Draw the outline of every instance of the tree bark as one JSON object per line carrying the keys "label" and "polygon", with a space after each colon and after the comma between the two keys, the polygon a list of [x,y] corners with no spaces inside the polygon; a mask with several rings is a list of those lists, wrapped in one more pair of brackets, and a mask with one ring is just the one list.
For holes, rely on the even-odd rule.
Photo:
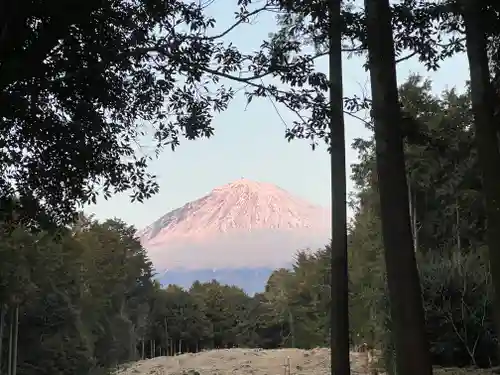
{"label": "tree bark", "polygon": [[416,262],[410,221],[408,192],[405,167],[402,129],[399,125],[402,119],[399,102],[389,0],[365,0],[365,8],[367,20],[367,37],[369,53],[369,62],[376,147],[376,160],[379,188],[383,238],[391,312],[392,328],[396,352],[396,364],[399,375],[431,375],[432,371],[429,349],[425,328],[425,322],[419,278]]}
{"label": "tree bark", "polygon": [[[487,50],[487,41],[483,25],[481,9],[476,2],[465,0],[462,3],[465,29],[467,52],[470,70],[470,83],[472,110],[474,117],[476,147],[478,152],[478,160],[483,182],[483,189],[486,208],[487,222],[486,234],[489,253],[489,259],[494,290],[494,322],[497,334],[500,335],[500,175],[497,168],[500,164],[500,154],[498,142],[498,136],[495,121],[495,96],[489,73]],[[500,344],[497,350],[500,359]]]}
{"label": "tree bark", "polygon": [[330,46],[329,62],[330,88],[330,152],[331,174],[331,198],[332,202],[331,221],[332,228],[331,235],[331,283],[330,287],[331,299],[330,313],[331,325],[330,345],[331,351],[331,375],[350,375],[348,296],[348,274],[346,198],[345,136],[343,106],[342,53],[341,45],[342,31],[341,0],[329,0],[329,40]]}
{"label": "tree bark", "polygon": [[4,332],[5,322],[6,308],[4,304],[1,304],[0,307],[0,375],[2,374],[2,367],[3,361],[2,363],[3,343]]}
{"label": "tree bark", "polygon": [[461,234],[461,229],[460,214],[460,210],[459,206],[458,199],[456,199],[456,206],[455,210],[456,216],[456,227],[455,231],[456,235],[456,244],[458,252],[460,255],[462,253]]}
{"label": "tree bark", "polygon": [[14,334],[13,349],[12,370],[12,375],[16,375],[17,373],[17,367],[18,347],[19,325],[19,304],[17,304],[15,308],[14,317]]}
{"label": "tree bark", "polygon": [[413,241],[414,251],[417,252],[419,244],[418,243],[418,224],[417,220],[416,201],[416,194],[413,193],[413,189],[411,187],[409,176],[407,175],[408,196],[409,206],[409,212],[411,224],[411,228]]}
{"label": "tree bark", "polygon": [[14,312],[11,308],[11,312],[9,322],[9,338],[8,359],[8,369],[7,371],[8,375],[12,375],[12,361],[13,355],[12,351],[13,347],[13,328],[14,316]]}
{"label": "tree bark", "polygon": [[288,315],[290,328],[291,340],[291,347],[294,348],[296,347],[295,334],[294,323],[295,325],[292,313],[290,309],[288,309]]}
{"label": "tree bark", "polygon": [[165,338],[165,347],[167,351],[167,354],[165,355],[168,355],[168,341],[169,343],[168,328],[167,319],[165,315],[164,320]]}

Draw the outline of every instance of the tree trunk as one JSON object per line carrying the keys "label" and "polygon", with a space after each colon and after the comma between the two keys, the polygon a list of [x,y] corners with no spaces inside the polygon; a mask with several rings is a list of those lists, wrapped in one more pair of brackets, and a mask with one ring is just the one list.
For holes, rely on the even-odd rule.
{"label": "tree trunk", "polygon": [[293,316],[291,311],[289,308],[288,313],[289,323],[290,327],[291,343],[291,347],[294,348],[296,347],[295,335],[294,322]]}
{"label": "tree trunk", "polygon": [[376,159],[381,212],[382,229],[391,311],[392,328],[396,352],[396,362],[399,375],[432,375],[429,347],[426,336],[424,315],[419,278],[415,256],[411,227],[403,145],[403,134],[400,126],[401,114],[399,102],[389,0],[365,0],[365,8],[367,20],[367,34],[376,147]]}
{"label": "tree trunk", "polygon": [[6,309],[5,305],[1,304],[0,307],[0,375],[2,374],[2,367],[3,361],[2,363],[3,343],[4,332],[5,322]]}
{"label": "tree trunk", "polygon": [[[476,2],[466,0],[462,2],[465,27],[467,53],[470,70],[470,84],[472,108],[475,127],[475,138],[478,155],[479,166],[482,174],[484,197],[486,206],[487,224],[486,234],[489,251],[489,257],[494,293],[494,322],[498,336],[500,332],[500,174],[498,174],[498,165],[500,165],[500,156],[497,130],[495,124],[495,112],[494,91],[490,79],[487,52],[487,41],[483,26],[482,11]],[[498,354],[500,359],[500,346],[498,346]]]}
{"label": "tree trunk", "polygon": [[460,254],[462,253],[461,234],[460,212],[459,204],[458,203],[458,199],[456,199],[456,210],[455,208],[456,214],[456,244],[459,255]]}
{"label": "tree trunk", "polygon": [[16,375],[17,373],[17,365],[18,349],[19,317],[19,305],[16,305],[15,309],[14,318],[14,333],[13,350],[12,371],[12,375]]}
{"label": "tree trunk", "polygon": [[343,20],[341,14],[341,0],[330,0],[328,3],[330,20],[329,33],[330,50],[329,59],[330,91],[330,152],[331,174],[331,198],[332,202],[331,221],[332,228],[331,235],[331,283],[330,287],[331,299],[330,313],[331,327],[330,345],[331,349],[331,375],[350,375],[349,336],[348,299],[348,274],[346,196],[345,139],[343,108],[342,53],[341,44]]}
{"label": "tree trunk", "polygon": [[129,330],[129,360],[133,361],[137,360],[137,347],[136,332],[135,325],[131,323]]}
{"label": "tree trunk", "polygon": [[412,211],[412,216],[413,236],[414,246],[414,250],[416,253],[419,247],[419,235],[418,237],[419,230],[417,218],[416,202],[415,204],[416,198],[414,194],[410,199],[412,199],[412,206],[413,210]]}
{"label": "tree trunk", "polygon": [[11,312],[9,322],[9,338],[8,359],[8,372],[7,370],[8,375],[12,375],[12,371],[13,345],[13,330],[14,316],[14,312],[11,308]]}
{"label": "tree trunk", "polygon": [[168,318],[164,317],[165,336],[165,347],[167,350],[167,354],[165,355],[168,355],[168,330],[167,319]]}
{"label": "tree trunk", "polygon": [[407,179],[409,208],[409,212],[411,223],[411,229],[413,241],[414,251],[417,252],[418,248],[418,225],[417,220],[416,203],[416,199],[415,195],[412,190],[409,177],[407,174]]}
{"label": "tree trunk", "polygon": [[144,360],[145,358],[145,346],[144,337],[141,341],[141,359]]}

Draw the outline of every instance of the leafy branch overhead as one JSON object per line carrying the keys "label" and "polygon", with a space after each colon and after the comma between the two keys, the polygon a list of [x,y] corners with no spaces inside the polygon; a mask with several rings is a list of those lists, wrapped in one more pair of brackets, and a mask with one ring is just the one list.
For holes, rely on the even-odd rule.
{"label": "leafy branch overhead", "polygon": [[[94,0],[83,3],[77,1],[61,2],[56,0],[32,3],[28,6],[12,0],[2,3],[0,19],[2,27],[0,35],[1,143],[1,196],[19,195],[21,201],[34,200],[59,220],[68,220],[77,203],[94,202],[98,189],[102,188],[107,198],[113,193],[131,189],[133,200],[142,200],[159,190],[154,177],[147,172],[148,157],[137,156],[136,149],[138,140],[148,132],[143,122],[151,123],[156,129],[154,136],[158,150],[165,146],[176,147],[181,136],[191,139],[213,135],[211,123],[214,113],[225,109],[233,94],[232,88],[220,85],[212,92],[207,88],[222,76],[238,70],[248,57],[243,56],[231,45],[227,46],[220,40],[226,33],[211,36],[207,33],[215,24],[215,20],[205,16],[203,4],[188,4],[181,1],[166,2],[161,1],[103,2]],[[251,11],[242,3],[234,27],[268,7]]]}
{"label": "leafy branch overhead", "polygon": [[[314,144],[327,137],[328,103],[326,95],[328,80],[325,74],[317,69],[315,62],[327,53],[326,42],[327,38],[325,2],[292,2],[270,0],[266,2],[238,1],[234,24],[222,31],[215,32],[216,20],[206,14],[207,3],[188,3],[181,1],[106,1],[90,0],[86,2],[50,0],[23,5],[15,0],[2,1],[0,12],[0,100],[1,149],[0,154],[0,191],[2,196],[18,195],[22,200],[33,202],[57,220],[68,220],[78,203],[94,202],[100,190],[106,198],[117,192],[131,191],[132,199],[141,201],[158,191],[158,185],[146,167],[152,155],[142,156],[137,151],[141,138],[151,136],[147,123],[152,127],[156,154],[166,146],[174,150],[182,138],[193,139],[212,136],[214,132],[212,121],[215,114],[226,109],[235,92],[234,85],[245,85],[249,103],[255,97],[270,98],[297,115],[297,120],[289,126],[286,138],[307,138]],[[438,62],[460,43],[440,45],[433,41],[438,30],[430,23],[425,35],[421,34],[424,19],[418,7],[414,9],[410,5],[393,7],[399,50],[414,49],[422,59]],[[281,29],[261,45],[258,52],[244,53],[231,43],[231,32],[264,11],[278,14]],[[363,12],[347,1],[343,9],[346,52],[361,53],[365,50],[365,29]],[[368,98],[346,98],[346,111],[353,114],[369,106]]]}

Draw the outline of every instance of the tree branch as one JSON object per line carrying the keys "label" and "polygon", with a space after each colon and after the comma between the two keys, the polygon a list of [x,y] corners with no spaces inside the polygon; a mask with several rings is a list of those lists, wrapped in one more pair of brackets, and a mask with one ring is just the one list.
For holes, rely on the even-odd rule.
{"label": "tree branch", "polygon": [[187,36],[189,40],[190,39],[195,39],[208,41],[209,40],[214,40],[219,39],[227,35],[228,34],[238,26],[243,23],[247,21],[249,17],[251,17],[265,10],[268,10],[271,6],[270,4],[266,4],[266,5],[251,12],[242,17],[236,22],[229,27],[224,31],[218,34],[211,36],[199,37],[201,36]]}

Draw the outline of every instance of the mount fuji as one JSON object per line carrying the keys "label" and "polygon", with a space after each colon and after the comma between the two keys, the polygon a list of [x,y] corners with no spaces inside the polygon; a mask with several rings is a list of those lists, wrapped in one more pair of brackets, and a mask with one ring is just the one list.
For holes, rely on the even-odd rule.
{"label": "mount fuji", "polygon": [[330,229],[329,211],[322,207],[313,205],[302,199],[294,196],[273,184],[241,179],[212,190],[209,194],[189,203],[166,214],[142,230],[137,234],[155,267],[162,284],[177,284],[188,288],[196,279],[203,282],[214,279],[226,284],[237,285],[250,294],[262,291],[273,269],[290,266],[297,251],[304,249],[316,249],[323,246],[329,241]]}

